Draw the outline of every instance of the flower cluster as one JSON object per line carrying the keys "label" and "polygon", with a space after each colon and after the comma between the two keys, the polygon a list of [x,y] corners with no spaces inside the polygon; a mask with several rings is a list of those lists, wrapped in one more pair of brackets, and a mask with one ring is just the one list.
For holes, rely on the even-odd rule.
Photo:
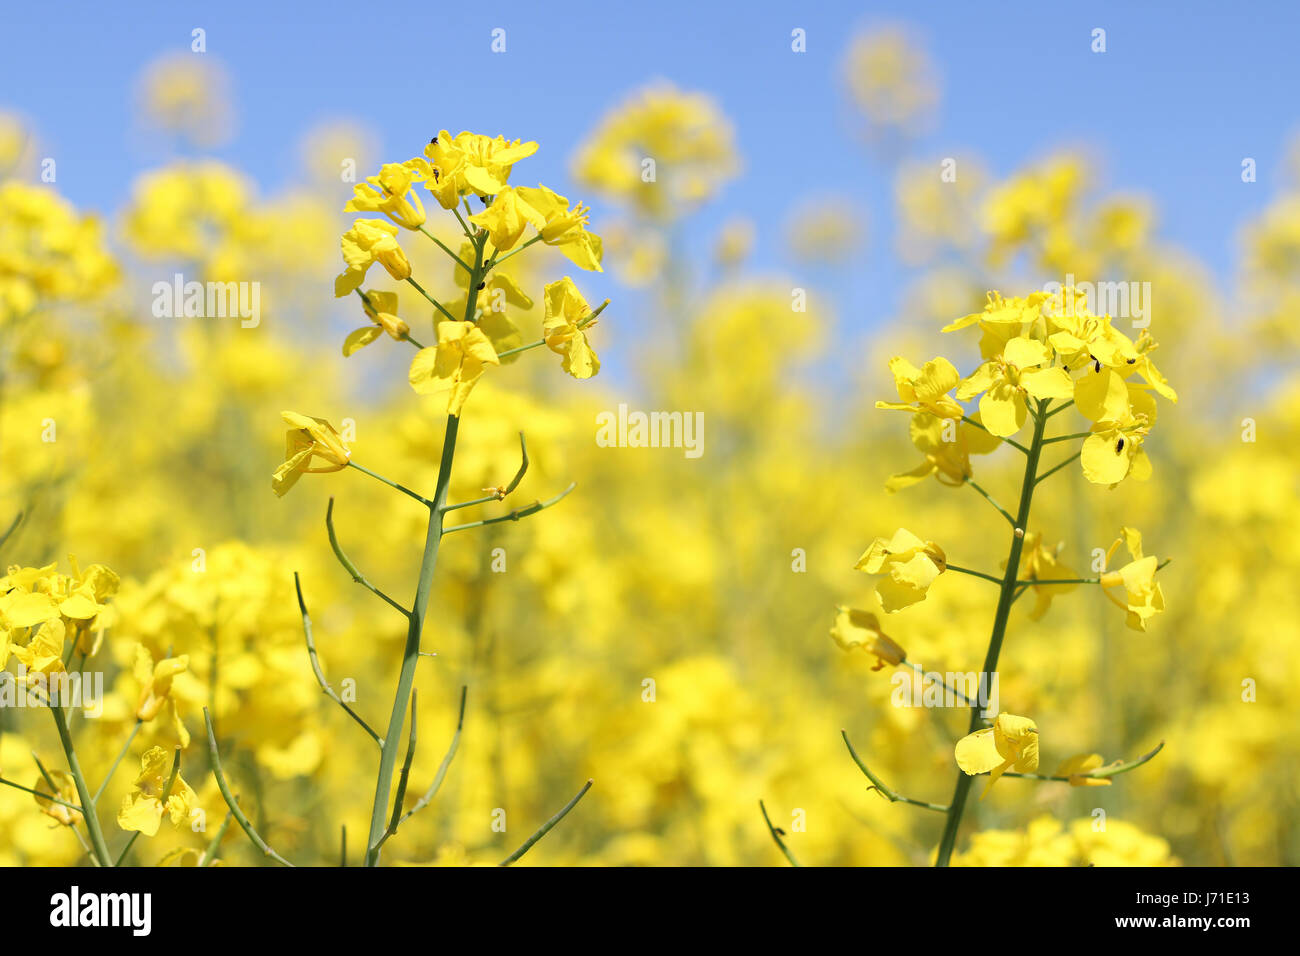
{"label": "flower cluster", "polygon": [[49,188],[14,181],[0,181],[0,325],[28,315],[42,305],[57,300],[90,298],[117,280],[118,268],[104,244],[103,227],[97,218],[78,215],[73,206]]}
{"label": "flower cluster", "polygon": [[[1152,469],[1142,446],[1157,417],[1155,395],[1176,402],[1178,396],[1151,360],[1157,344],[1144,328],[1135,341],[1115,328],[1111,317],[1091,315],[1085,297],[1069,288],[1055,295],[1044,292],[1008,299],[990,291],[984,310],[964,316],[944,327],[944,333],[975,327],[981,332],[979,347],[983,361],[964,378],[949,360],[940,356],[919,368],[899,356],[890,363],[901,402],[878,402],[876,406],[928,414],[916,427],[931,426],[933,418],[958,420],[977,425],[995,438],[1006,439],[1020,434],[1029,418],[1031,403],[1063,402],[1046,412],[1051,415],[1073,406],[1090,424],[1080,457],[1087,480],[1112,487],[1128,477],[1145,481]],[[960,403],[978,399],[978,414],[968,418]],[[928,455],[933,454],[933,444],[916,443]]]}
{"label": "flower cluster", "polygon": [[[1001,577],[953,564],[943,548],[900,527],[891,538],[877,538],[857,562],[856,569],[880,577],[875,589],[883,611],[893,614],[925,600],[933,584],[948,571],[973,576],[999,585],[999,601],[983,674],[995,674],[1013,603],[1031,588],[1037,597],[1030,619],[1042,619],[1055,597],[1084,584],[1098,585],[1107,597],[1126,612],[1127,627],[1144,632],[1151,617],[1165,609],[1164,595],[1155,577],[1161,563],[1143,552],[1141,533],[1127,526],[1104,557],[1107,566],[1122,542],[1133,559],[1123,567],[1083,579],[1062,560],[1060,547],[1047,547],[1041,532],[1027,530],[1035,487],[1078,458],[1087,481],[1114,487],[1129,476],[1144,481],[1153,471],[1143,445],[1156,419],[1156,395],[1174,402],[1178,397],[1150,358],[1156,343],[1144,329],[1135,341],[1116,328],[1111,317],[1090,314],[1085,297],[1069,287],[1058,294],[1042,292],[1009,299],[990,291],[985,308],[945,325],[944,332],[978,328],[981,362],[965,377],[942,355],[919,366],[898,355],[889,362],[899,401],[878,401],[877,408],[910,412],[912,441],[927,458],[917,469],[890,478],[885,487],[891,492],[934,475],[943,485],[972,487],[1008,521],[1014,531]],[[989,722],[978,701],[964,698],[972,706],[970,731],[955,746],[954,757],[961,772],[952,804],[942,809],[948,819],[937,860],[944,866],[950,861],[971,775],[989,774],[989,789],[1004,773],[1039,777],[1039,730],[1032,719],[1003,712]],[[1007,511],[974,479],[969,454],[992,452],[1005,443],[1027,458],[1016,516]],[[840,607],[830,635],[843,650],[861,648],[877,656],[876,670],[911,662],[868,611]],[[1119,769],[1103,768],[1100,754],[1080,754],[1066,760],[1051,778],[1077,785],[1105,785],[1114,774],[1138,765],[1150,756]],[[1047,438],[1048,420],[1072,407],[1089,423],[1086,431]],[[1079,452],[1042,472],[1038,464],[1046,445],[1080,440]],[[1024,444],[1016,440],[1032,420],[1032,434]]]}
{"label": "flower cluster", "polygon": [[72,575],[60,574],[54,564],[39,568],[13,566],[0,583],[0,669],[5,666],[11,655],[23,664],[30,677],[64,672],[64,651],[70,646],[71,652],[86,656],[94,654],[102,641],[105,629],[111,622],[111,610],[106,603],[118,591],[119,576],[103,565],[95,564],[81,570],[75,558],[70,558]]}
{"label": "flower cluster", "polygon": [[[409,384],[417,394],[445,396],[447,413],[459,417],[472,390],[488,369],[542,344],[561,356],[563,369],[578,380],[593,377],[601,365],[586,335],[604,306],[592,309],[568,275],[543,287],[545,311],[541,340],[523,345],[520,330],[506,314],[506,308],[531,309],[533,300],[508,273],[495,271],[504,261],[537,242],[553,247],[581,269],[601,272],[602,238],[587,229],[589,209],[541,185],[534,188],[509,185],[514,164],[534,154],[538,144],[465,132],[454,137],[442,130],[426,147],[423,156],[382,166],[379,173],[356,185],[344,211],[382,214],[385,219],[357,219],[341,238],[345,270],[335,279],[335,297],[358,294],[368,323],[349,335],[342,350],[348,357],[386,333],[395,340],[409,342],[418,349],[408,371]],[[347,465],[348,451],[328,436],[334,429],[321,419],[303,426],[295,414],[285,463],[276,472],[274,488],[281,495],[306,471],[335,471]],[[402,230],[423,232],[448,255],[462,298],[439,301],[413,277],[411,263],[398,239]],[[400,316],[396,292],[361,288],[376,263],[394,280],[409,283],[432,307],[436,345],[425,347],[413,336],[410,322]],[[457,252],[428,230],[422,191],[454,216],[464,236]],[[306,467],[315,455],[330,463],[325,468]],[[484,208],[474,213],[471,196]]]}

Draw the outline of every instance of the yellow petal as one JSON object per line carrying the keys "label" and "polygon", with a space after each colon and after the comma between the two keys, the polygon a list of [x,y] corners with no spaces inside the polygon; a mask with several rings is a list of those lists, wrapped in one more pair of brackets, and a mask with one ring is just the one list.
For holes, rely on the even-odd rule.
{"label": "yellow petal", "polygon": [[955,757],[959,767],[965,774],[974,775],[991,771],[996,767],[1003,763],[1004,759],[998,750],[994,740],[994,729],[986,728],[963,737],[955,746]]}
{"label": "yellow petal", "polygon": [[1085,417],[1094,422],[1117,422],[1127,418],[1130,410],[1129,391],[1121,375],[1106,367],[1100,372],[1087,374],[1075,383],[1073,396],[1078,409]]}
{"label": "yellow petal", "polygon": [[561,364],[563,369],[575,378],[580,379],[587,379],[593,377],[599,371],[600,363],[596,354],[589,344],[586,334],[579,330],[569,341],[568,347]]}
{"label": "yellow petal", "polygon": [[982,396],[979,407],[982,423],[991,434],[1001,437],[1007,437],[1015,434],[1023,425],[1027,414],[1024,402],[1018,391],[1006,382],[995,385]]}
{"label": "yellow petal", "polygon": [[1019,379],[1020,385],[1032,396],[1037,399],[1070,398],[1075,394],[1074,382],[1064,369],[1058,368],[1034,369],[1022,372]]}
{"label": "yellow petal", "polygon": [[59,609],[50,596],[44,593],[17,593],[7,596],[0,604],[5,618],[10,626],[17,628],[30,627],[59,617]]}
{"label": "yellow petal", "polygon": [[117,817],[117,823],[121,829],[143,833],[147,836],[154,836],[158,831],[163,813],[163,807],[159,800],[136,793],[124,799]]}
{"label": "yellow petal", "polygon": [[1045,343],[1036,340],[1023,337],[1014,337],[1007,342],[1003,351],[1003,358],[1009,363],[1023,369],[1047,363],[1051,357],[1051,351]]}
{"label": "yellow petal", "polygon": [[1081,465],[1086,478],[1093,483],[1111,485],[1123,480],[1129,472],[1130,458],[1124,451],[1117,448],[1120,437],[1119,432],[1105,432],[1091,434],[1083,443],[1081,453]]}
{"label": "yellow petal", "polygon": [[923,481],[936,472],[937,468],[933,462],[926,460],[912,470],[893,475],[885,482],[885,487],[888,492],[892,493]]}
{"label": "yellow petal", "polygon": [[97,616],[105,608],[83,593],[77,591],[59,604],[59,612],[66,618],[80,620],[89,620]]}
{"label": "yellow petal", "polygon": [[969,376],[959,384],[956,394],[957,398],[964,401],[974,397],[1003,379],[995,363],[988,362],[981,365]]}
{"label": "yellow petal", "polygon": [[347,336],[342,349],[343,355],[347,357],[374,341],[381,335],[383,330],[377,325],[369,325],[355,330]]}
{"label": "yellow petal", "polygon": [[1056,776],[1066,776],[1071,778],[1069,782],[1073,786],[1107,786],[1113,782],[1108,778],[1091,778],[1077,775],[1088,773],[1101,767],[1104,761],[1101,755],[1094,753],[1084,753],[1070,757],[1059,766],[1056,771]]}
{"label": "yellow petal", "polygon": [[439,380],[443,377],[439,374],[438,365],[438,347],[427,347],[417,352],[409,368],[408,380],[412,388],[419,394],[433,394],[446,386]]}

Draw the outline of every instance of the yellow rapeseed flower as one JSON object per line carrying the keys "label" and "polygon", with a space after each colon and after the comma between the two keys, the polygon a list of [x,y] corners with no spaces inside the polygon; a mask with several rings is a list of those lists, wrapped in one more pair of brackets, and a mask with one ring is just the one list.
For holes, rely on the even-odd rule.
{"label": "yellow rapeseed flower", "polygon": [[157,833],[165,811],[174,826],[179,826],[199,804],[198,796],[178,772],[165,803],[162,798],[170,774],[172,758],[162,747],[153,747],[141,757],[141,773],[136,779],[133,792],[123,800],[117,819],[118,824],[123,830],[139,832],[151,837]]}
{"label": "yellow rapeseed flower", "polygon": [[1102,767],[1104,762],[1101,754],[1091,753],[1084,753],[1073,756],[1062,762],[1056,771],[1056,776],[1069,776],[1070,786],[1108,786],[1112,784],[1112,779],[1105,777],[1096,778],[1085,775]]}
{"label": "yellow rapeseed flower", "polygon": [[990,777],[984,796],[1002,774],[1010,770],[1020,773],[1029,773],[1037,770],[1039,762],[1039,747],[1036,723],[1031,719],[1001,712],[992,726],[964,736],[955,746],[955,758],[961,770],[969,776],[989,772]]}
{"label": "yellow rapeseed flower", "polygon": [[[281,497],[288,492],[302,475],[308,473],[326,473],[338,471],[347,466],[351,453],[338,433],[328,421],[285,410],[281,416],[291,427],[286,436],[286,461],[274,472],[272,488]],[[322,459],[326,464],[313,468],[313,459]]]}
{"label": "yellow rapeseed flower", "polygon": [[910,471],[891,476],[884,485],[890,493],[925,480],[933,474],[942,485],[961,486],[972,474],[969,458],[970,454],[989,454],[1000,446],[1000,441],[986,430],[952,420],[938,417],[928,412],[919,412],[913,416],[909,429],[912,443],[926,457],[922,463]]}
{"label": "yellow rapeseed flower", "polygon": [[488,365],[499,365],[500,361],[487,335],[473,323],[445,321],[438,324],[438,346],[424,349],[417,353],[410,366],[408,378],[413,389],[420,394],[433,394],[448,393],[447,414],[459,416],[470,393]]}
{"label": "yellow rapeseed flower", "polygon": [[890,371],[894,376],[900,402],[876,401],[876,408],[916,411],[921,410],[928,411],[941,418],[961,418],[965,413],[961,406],[947,394],[960,382],[960,374],[949,360],[941,356],[925,363],[923,367],[918,368],[903,357],[895,356],[889,362]]}
{"label": "yellow rapeseed flower", "polygon": [[877,538],[857,562],[854,568],[869,574],[885,574],[884,578],[877,584],[876,592],[886,613],[894,613],[924,599],[930,586],[947,567],[945,554],[939,546],[921,539],[905,529],[899,528],[891,539]]}
{"label": "yellow rapeseed flower", "polygon": [[347,295],[359,287],[364,280],[369,267],[378,261],[395,280],[404,281],[411,275],[411,265],[396,239],[398,227],[387,221],[358,219],[341,237],[341,247],[346,269],[335,279],[335,297],[341,297]]}
{"label": "yellow rapeseed flower", "polygon": [[344,207],[344,212],[379,212],[389,217],[396,225],[409,229],[418,229],[425,221],[426,217],[423,205],[413,190],[414,186],[425,178],[424,173],[410,162],[404,164],[388,163],[381,167],[380,173],[354,186],[354,196]]}
{"label": "yellow rapeseed flower", "polygon": [[[1019,579],[1025,581],[1056,580],[1078,580],[1078,573],[1059,560],[1061,546],[1050,548],[1046,547],[1040,532],[1030,532],[1025,535],[1020,566]],[[1056,584],[1048,585],[1033,583],[1032,587],[1036,597],[1036,605],[1030,613],[1031,620],[1040,620],[1046,613],[1054,597],[1074,590],[1078,584]]]}
{"label": "yellow rapeseed flower", "polygon": [[860,649],[878,658],[873,671],[881,670],[887,665],[898,665],[906,659],[906,651],[883,632],[875,615],[861,610],[840,606],[837,610],[837,616],[830,632],[832,638],[839,647],[846,651]]}
{"label": "yellow rapeseed flower", "polygon": [[385,331],[395,340],[402,341],[408,337],[410,330],[409,325],[396,315],[398,298],[396,293],[371,290],[362,294],[363,310],[373,323],[355,330],[347,336],[343,346],[343,355],[347,357],[374,341]]}
{"label": "yellow rapeseed flower", "polygon": [[[47,771],[58,790],[53,790],[43,774],[34,781],[33,789],[37,791],[35,799],[42,812],[64,826],[75,826],[82,816],[64,804],[79,805],[79,795],[74,777],[69,773],[58,770]],[[52,797],[63,802],[55,803]]]}
{"label": "yellow rapeseed flower", "polygon": [[189,670],[189,656],[167,657],[156,663],[146,646],[140,643],[137,648],[133,673],[141,688],[135,714],[138,720],[146,722],[151,721],[166,708],[172,725],[182,747],[189,746],[190,735],[180,715],[175,698],[171,693],[174,676]]}
{"label": "yellow rapeseed flower", "polygon": [[1001,355],[982,364],[958,386],[956,397],[961,400],[968,400],[982,393],[979,405],[982,423],[991,434],[1002,437],[1014,435],[1023,425],[1027,417],[1026,399],[1074,398],[1074,382],[1064,369],[1050,366],[1053,357],[1050,348],[1043,342],[1017,335],[1006,342]]}
{"label": "yellow rapeseed flower", "polygon": [[599,358],[589,344],[585,330],[596,323],[590,318],[592,311],[570,277],[566,277],[546,285],[544,299],[545,314],[543,332],[544,339],[549,349],[563,356],[562,368],[576,379],[591,378],[600,371]]}
{"label": "yellow rapeseed flower", "polygon": [[[1107,597],[1118,606],[1126,610],[1126,623],[1132,630],[1145,631],[1148,619],[1165,610],[1164,596],[1160,584],[1155,581],[1159,561],[1155,555],[1144,556],[1141,532],[1129,527],[1123,527],[1120,536],[1107,552],[1107,564],[1122,542],[1126,546],[1133,560],[1118,570],[1105,572],[1101,575],[1100,584]],[[1125,598],[1121,601],[1112,591],[1121,586],[1126,590]]]}
{"label": "yellow rapeseed flower", "polygon": [[465,131],[452,138],[446,130],[441,130],[425,149],[425,157],[411,160],[409,165],[424,177],[425,185],[444,209],[455,209],[463,195],[493,196],[505,189],[514,163],[532,155],[538,148],[537,142],[507,141],[501,135],[494,138]]}

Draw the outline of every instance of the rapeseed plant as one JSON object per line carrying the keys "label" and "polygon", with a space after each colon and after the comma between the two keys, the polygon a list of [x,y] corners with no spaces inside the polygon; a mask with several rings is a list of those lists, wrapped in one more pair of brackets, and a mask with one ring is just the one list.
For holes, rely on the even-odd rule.
{"label": "rapeseed plant", "polygon": [[[272,488],[281,497],[305,474],[356,469],[427,507],[429,516],[415,595],[409,609],[372,584],[343,552],[334,529],[332,497],[325,519],[333,554],[353,578],[405,618],[409,624],[387,730],[379,734],[329,686],[321,668],[300,584],[298,598],[313,668],[321,687],[377,744],[381,753],[363,862],[377,866],[383,845],[409,816],[430,803],[457,748],[467,688],[462,690],[458,730],[434,785],[409,812],[404,807],[417,736],[414,686],[440,543],[449,534],[520,520],[555,505],[574,489],[573,483],[553,497],[495,516],[448,526],[446,516],[454,511],[503,501],[516,490],[530,466],[524,434],[519,432],[521,464],[507,484],[485,488],[483,497],[456,503],[448,502],[460,420],[473,389],[489,368],[501,366],[501,360],[544,345],[562,356],[563,369],[579,380],[595,375],[600,366],[586,334],[608,302],[591,310],[570,276],[545,285],[546,312],[541,340],[497,350],[514,339],[514,326],[487,323],[499,300],[484,304],[479,295],[492,283],[504,301],[531,302],[506,275],[492,275],[498,265],[537,241],[556,247],[581,269],[600,271],[601,237],[586,230],[587,210],[546,188],[518,188],[507,185],[514,164],[536,152],[537,145],[464,132],[453,138],[444,130],[427,145],[424,155],[400,164],[384,164],[379,174],[358,185],[344,211],[381,212],[391,220],[357,219],[340,241],[346,268],[335,282],[335,297],[358,293],[366,316],[376,323],[350,335],[342,350],[347,357],[386,329],[395,340],[410,342],[417,350],[409,368],[409,384],[418,395],[446,396],[446,422],[436,489],[429,498],[358,464],[337,430],[327,421],[286,411],[287,458],[273,476]],[[397,238],[400,229],[425,233],[453,262],[465,301],[443,303],[429,294],[412,275],[412,266]],[[397,316],[395,293],[359,289],[372,263],[379,263],[394,280],[409,282],[434,308],[434,346],[412,340],[410,324]],[[459,255],[429,232],[417,187],[424,186],[443,209],[452,213],[466,237]],[[258,848],[277,862],[288,863],[262,839],[233,797],[222,773],[212,721],[204,710],[214,771],[231,814]],[[591,782],[503,864],[512,864],[579,801]],[[393,780],[409,709],[411,713],[403,765],[393,794]],[[535,236],[519,243],[530,224]],[[485,208],[475,215],[471,196]]]}
{"label": "rapeseed plant", "polygon": [[[990,291],[985,308],[946,325],[944,333],[978,327],[983,361],[966,377],[942,355],[918,367],[900,356],[889,360],[900,402],[878,401],[877,408],[908,411],[914,415],[913,438],[924,436],[928,462],[901,483],[897,476],[886,486],[892,491],[932,474],[945,486],[970,486],[1010,524],[1012,531],[1002,576],[952,564],[941,547],[901,528],[889,539],[877,538],[855,566],[861,572],[883,576],[875,589],[885,613],[896,613],[927,599],[930,590],[947,571],[968,575],[998,585],[998,597],[980,681],[996,680],[1013,604],[1031,588],[1039,598],[1031,618],[1042,618],[1055,594],[1082,584],[1097,585],[1112,602],[1125,610],[1128,627],[1145,632],[1149,619],[1166,608],[1156,575],[1164,565],[1143,553],[1141,533],[1128,527],[1107,553],[1099,577],[1079,578],[1042,545],[1041,532],[1029,530],[1035,489],[1043,482],[1078,460],[1088,482],[1113,487],[1128,478],[1145,481],[1153,471],[1142,444],[1157,416],[1152,392],[1176,402],[1177,395],[1149,358],[1156,345],[1145,329],[1136,342],[1115,328],[1110,316],[1091,316],[1084,297],[1071,287],[1057,295],[1041,292],[1009,299]],[[951,803],[941,806],[901,797],[883,787],[843,736],[852,756],[877,790],[890,797],[942,813],[946,818],[935,861],[941,867],[951,862],[973,776],[989,774],[988,790],[1003,774],[1067,781],[1074,785],[1103,783],[1148,761],[1161,747],[1136,761],[1103,766],[1099,754],[1069,757],[1054,776],[1039,775],[1039,726],[1029,717],[988,710],[991,701],[953,691],[971,706],[969,731],[953,748],[959,772]],[[1026,461],[1014,516],[974,481],[968,457],[958,449],[960,426],[973,428],[1021,453]],[[905,650],[881,632],[874,614],[841,607],[830,635],[843,650],[863,649],[878,658],[874,670],[910,663]],[[1049,420],[1073,407],[1090,424],[1088,431],[1047,436]],[[1080,449],[1049,468],[1039,464],[1047,445],[1079,441]],[[1120,569],[1106,570],[1122,540],[1134,560]],[[978,398],[978,410],[968,414],[962,403]],[[1024,442],[1015,440],[1032,421],[1031,436]],[[1123,600],[1112,592],[1123,587]]]}

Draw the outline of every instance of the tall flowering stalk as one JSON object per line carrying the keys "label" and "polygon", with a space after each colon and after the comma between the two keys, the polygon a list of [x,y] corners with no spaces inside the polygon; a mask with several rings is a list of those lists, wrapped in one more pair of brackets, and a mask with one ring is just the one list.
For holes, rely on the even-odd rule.
{"label": "tall flowering stalk", "polygon": [[[34,706],[50,710],[68,771],[51,770],[32,752],[39,776],[30,787],[0,776],[0,785],[33,794],[40,811],[73,834],[95,867],[123,866],[141,833],[154,837],[166,817],[176,828],[203,819],[197,795],[180,774],[181,750],[190,741],[172,693],[173,678],[189,669],[187,654],[155,661],[144,647],[138,648],[134,676],[141,689],[130,731],[102,781],[93,789],[77,751],[69,717],[102,707],[103,701],[83,683],[83,667],[101,651],[115,615],[111,603],[120,583],[117,573],[98,563],[82,570],[75,557],[71,557],[72,575],[59,574],[56,564],[39,568],[12,566],[0,581],[0,671],[13,657],[20,666],[17,677],[7,674],[0,681],[0,705]],[[175,732],[179,744],[169,756],[163,747],[152,746],[140,757],[140,770],[131,792],[122,800],[115,820],[119,829],[131,834],[114,850],[99,815],[104,794],[142,728],[156,721]],[[211,865],[219,839],[197,858],[201,865]]]}
{"label": "tall flowering stalk", "polygon": [[[1157,345],[1144,329],[1135,341],[1115,328],[1110,317],[1090,315],[1084,297],[1067,288],[1057,295],[1040,292],[1012,300],[990,292],[985,309],[945,326],[944,333],[976,326],[981,332],[981,363],[964,378],[947,358],[938,357],[919,368],[900,356],[891,360],[899,401],[877,403],[877,407],[910,412],[912,440],[925,459],[918,467],[888,479],[891,492],[933,477],[951,487],[969,486],[1001,514],[1012,528],[1001,575],[954,565],[940,546],[901,528],[890,538],[878,538],[858,561],[857,569],[880,577],[876,590],[884,613],[896,613],[925,599],[930,587],[947,571],[970,575],[997,586],[998,597],[978,688],[942,688],[971,706],[968,732],[953,748],[959,771],[949,805],[939,805],[898,795],[879,780],[843,736],[853,759],[881,795],[945,815],[936,860],[940,867],[950,863],[975,775],[989,774],[988,789],[1003,775],[1097,787],[1153,758],[1160,747],[1135,760],[1104,765],[1100,754],[1078,754],[1063,761],[1053,775],[1038,774],[1040,746],[1037,724],[1027,717],[986,710],[1005,644],[1012,607],[1029,589],[1036,593],[1031,618],[1042,618],[1054,597],[1083,585],[1094,585],[1125,612],[1128,627],[1145,631],[1147,619],[1164,610],[1164,594],[1154,577],[1163,564],[1143,553],[1140,532],[1124,527],[1096,577],[1083,577],[1068,567],[1038,532],[1030,531],[1031,509],[1038,485],[1078,460],[1088,481],[1112,487],[1129,478],[1145,480],[1152,470],[1143,445],[1156,419],[1156,395],[1175,402],[1178,397],[1150,359]],[[897,665],[922,670],[882,628],[875,613],[842,607],[830,633],[844,650],[860,649],[877,657],[876,669]],[[1002,443],[1016,449],[1025,460],[1016,510],[1007,511],[974,479],[969,455],[990,452]],[[1085,417],[1088,429],[1049,436],[1056,416],[1071,409]],[[1078,449],[1050,467],[1042,463],[1049,446],[1079,443]],[[1107,569],[1121,543],[1129,549],[1131,560],[1118,570]],[[978,408],[969,413],[961,403],[978,399]],[[1029,439],[1016,439],[1029,424]]]}
{"label": "tall flowering stalk", "polygon": [[[379,746],[379,761],[364,857],[366,866],[378,865],[383,845],[408,817],[431,802],[455,753],[460,727],[431,787],[409,812],[404,805],[416,740],[415,677],[440,545],[446,535],[525,518],[556,504],[574,489],[573,483],[553,497],[494,516],[448,525],[451,512],[506,500],[517,488],[530,465],[522,431],[520,467],[511,480],[476,499],[453,503],[448,500],[461,415],[477,381],[503,359],[544,346],[561,356],[562,368],[577,379],[591,378],[600,366],[587,334],[607,302],[592,310],[568,275],[544,286],[544,327],[540,339],[521,346],[519,331],[503,312],[503,304],[530,307],[533,302],[506,274],[493,272],[500,264],[536,242],[554,246],[580,268],[601,271],[602,239],[586,230],[587,210],[544,187],[528,188],[507,185],[514,164],[535,152],[538,145],[463,132],[454,138],[442,130],[420,156],[399,164],[385,164],[377,175],[358,185],[345,211],[382,213],[387,219],[357,219],[340,242],[346,267],[334,284],[337,298],[356,294],[368,323],[349,335],[342,349],[347,357],[384,335],[417,348],[407,378],[416,394],[445,396],[447,417],[437,481],[431,497],[405,487],[356,462],[340,434],[326,420],[287,412],[287,458],[273,476],[273,491],[282,496],[305,474],[355,469],[420,502],[429,512],[422,559],[409,608],[377,588],[359,571],[340,546],[333,524],[333,498],[325,519],[333,554],[354,579],[406,619],[407,631],[393,701],[382,735],[329,686],[320,665],[306,607],[298,591],[310,659],[321,687]],[[451,259],[464,300],[440,302],[417,280],[397,238],[401,229],[422,232]],[[433,306],[435,344],[427,347],[417,341],[408,322],[399,316],[395,292],[361,289],[370,268],[377,263],[396,281],[408,283]],[[457,252],[428,231],[420,186],[454,219],[465,237]],[[288,863],[268,846],[241,812],[222,774],[211,719],[207,720],[209,740],[218,780],[233,816],[257,847],[275,862]],[[513,863],[578,803],[591,782],[567,805],[502,864]],[[476,197],[482,210],[475,214],[469,198]]]}

